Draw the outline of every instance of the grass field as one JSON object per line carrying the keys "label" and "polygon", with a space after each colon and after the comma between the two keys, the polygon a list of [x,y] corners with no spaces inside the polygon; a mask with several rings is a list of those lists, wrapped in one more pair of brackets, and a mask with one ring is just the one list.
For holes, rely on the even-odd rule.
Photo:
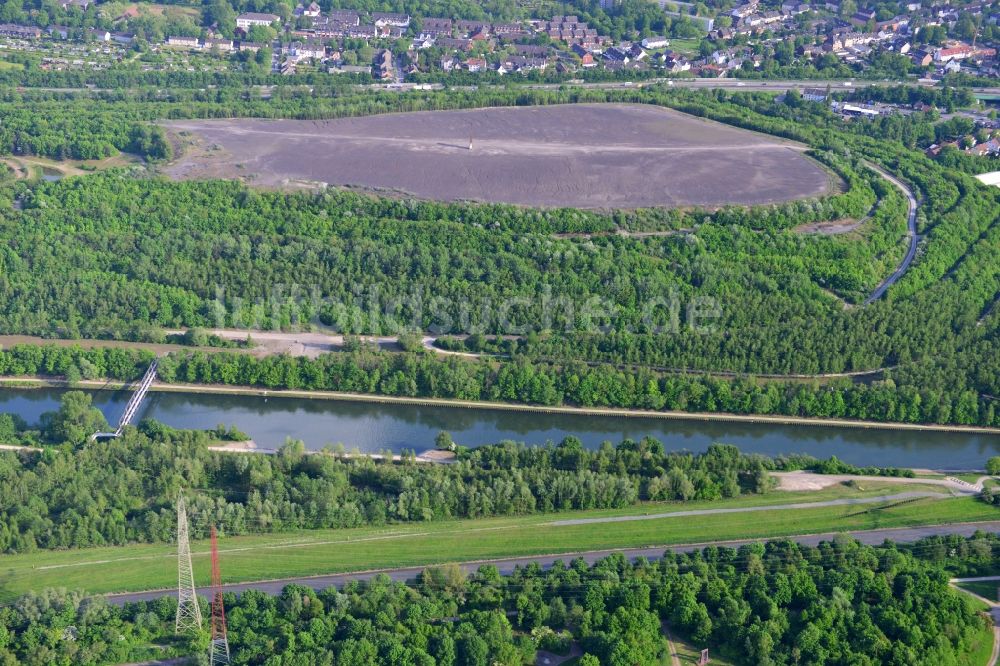
{"label": "grass field", "polygon": [[998,596],[998,586],[1000,586],[1000,581],[981,581],[979,582],[971,582],[959,583],[957,586],[962,589],[969,591],[991,601],[1000,601],[1000,596]]}
{"label": "grass field", "polygon": [[984,666],[988,664],[991,656],[994,639],[993,629],[987,623],[982,630],[978,633],[970,651],[965,654],[960,656],[959,663],[963,666]]}
{"label": "grass field", "polygon": [[[764,538],[844,530],[857,530],[990,520],[998,516],[995,508],[971,498],[925,499],[903,502],[723,514],[576,525],[552,525],[555,520],[655,513],[709,506],[718,508],[806,501],[802,493],[774,493],[768,496],[701,504],[643,506],[620,511],[567,512],[535,516],[395,525],[382,528],[330,529],[223,538],[219,541],[225,582],[233,582],[519,556],[755,538]],[[83,589],[93,593],[169,588],[176,583],[175,549],[172,544],[137,544],[126,547],[113,547],[0,556],[0,600],[8,600],[28,590],[55,587]],[[209,582],[208,542],[192,543],[196,579],[201,586]],[[830,494],[810,493],[809,498],[828,499]],[[836,487],[831,493],[849,492]]]}
{"label": "grass field", "polygon": [[146,13],[156,16],[170,15],[181,16],[186,16],[196,20],[200,19],[201,11],[198,7],[142,2],[129,3],[125,8],[125,11],[130,11],[136,9],[141,13]]}

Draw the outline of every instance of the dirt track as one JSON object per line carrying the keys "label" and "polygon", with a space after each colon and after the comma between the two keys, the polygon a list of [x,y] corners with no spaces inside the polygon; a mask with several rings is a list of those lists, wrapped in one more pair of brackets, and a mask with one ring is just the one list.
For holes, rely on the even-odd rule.
{"label": "dirt track", "polygon": [[693,205],[760,204],[821,195],[830,187],[830,176],[793,144],[655,106],[638,105],[585,104],[392,114],[322,121],[286,120],[224,120],[178,121],[166,123],[189,146],[183,156],[164,170],[174,178],[238,178],[261,186],[335,185],[390,192],[431,199],[492,201],[526,205],[601,208]]}

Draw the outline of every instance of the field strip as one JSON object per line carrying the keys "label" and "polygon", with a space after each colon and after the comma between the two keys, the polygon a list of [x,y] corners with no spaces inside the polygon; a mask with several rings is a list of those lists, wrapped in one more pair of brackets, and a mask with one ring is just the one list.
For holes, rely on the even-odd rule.
{"label": "field strip", "polygon": [[[271,543],[240,547],[219,549],[220,554],[248,552],[262,550],[282,550],[318,546],[341,545],[396,539],[461,533],[465,534],[477,532],[497,531],[548,526],[546,523],[530,524],[532,523],[501,526],[441,531],[439,532],[399,532],[383,535],[335,540],[301,540]],[[162,554],[125,557],[38,566],[9,568],[8,571],[38,571],[51,570],[136,561],[153,560],[177,557],[175,552],[160,553]],[[197,551],[193,550],[191,554],[195,557],[208,555],[209,551]]]}
{"label": "field strip", "polygon": [[952,495],[928,491],[910,491],[902,493],[864,498],[845,498],[815,502],[806,502],[781,505],[768,505],[745,507],[694,510],[644,515],[633,515],[598,518],[575,519],[556,521],[546,524],[555,527],[592,524],[649,520],[669,518],[753,512],[776,510],[790,510],[866,504],[909,499],[931,498],[942,499],[950,499]]}
{"label": "field strip", "polygon": [[[578,519],[533,523],[529,522],[487,527],[450,529],[441,531],[399,532],[356,538],[319,540],[303,540],[283,541],[220,549],[219,553],[226,554],[273,550],[289,550],[323,546],[346,545],[389,540],[502,531],[507,530],[577,526],[581,525],[663,519],[696,516],[769,511],[796,510],[876,503],[907,499],[951,499],[950,495],[940,493],[912,491],[904,493],[866,498],[847,498],[817,502],[806,502],[790,504],[696,510],[642,515],[613,516],[600,518]],[[156,560],[176,557],[176,552],[170,551],[164,553],[36,566],[11,567],[7,571],[45,571],[128,562]],[[208,556],[208,551],[193,551],[192,556]]]}
{"label": "field strip", "polygon": [[[246,552],[258,550],[279,550],[317,546],[334,545],[341,545],[418,536],[430,536],[435,532],[415,532],[413,533],[399,533],[352,539],[281,542],[264,544],[234,548],[227,548],[219,549],[219,554]],[[162,554],[109,559],[39,566],[33,566],[30,570],[49,570],[132,561],[151,560],[177,557],[175,552],[162,553]],[[209,551],[192,551],[192,556],[203,556],[208,555]]]}
{"label": "field strip", "polygon": [[[766,537],[747,537],[706,541],[644,545],[508,556],[453,560],[468,569],[483,564],[506,566],[524,565],[532,563],[549,564],[553,561],[579,557],[588,558],[592,561],[614,553],[623,553],[628,557],[660,557],[663,551],[686,552],[713,546],[734,548],[745,544],[777,539],[789,539],[807,545],[814,545],[843,533],[871,546],[888,539],[904,543],[911,543],[921,538],[937,534],[962,534],[968,536],[979,530],[1000,531],[1000,521],[964,521],[959,523],[954,522],[855,530],[834,531]],[[374,575],[388,575],[397,580],[404,580],[438,561],[408,566],[374,568],[251,580],[224,583],[225,588],[234,591],[258,589],[278,594],[282,586],[293,583],[307,584],[319,589],[353,580],[364,579]],[[116,604],[158,597],[175,589],[171,586],[140,591],[104,593],[100,595]],[[207,593],[207,588],[200,588],[201,593]]]}

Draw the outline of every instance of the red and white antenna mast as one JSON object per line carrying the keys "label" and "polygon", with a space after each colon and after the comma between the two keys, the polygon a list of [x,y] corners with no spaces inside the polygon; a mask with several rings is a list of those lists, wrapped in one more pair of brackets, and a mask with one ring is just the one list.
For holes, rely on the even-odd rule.
{"label": "red and white antenna mast", "polygon": [[212,587],[211,620],[211,639],[209,656],[211,666],[230,663],[230,658],[223,600],[223,594],[218,554],[216,527],[212,525],[211,530],[211,579]]}

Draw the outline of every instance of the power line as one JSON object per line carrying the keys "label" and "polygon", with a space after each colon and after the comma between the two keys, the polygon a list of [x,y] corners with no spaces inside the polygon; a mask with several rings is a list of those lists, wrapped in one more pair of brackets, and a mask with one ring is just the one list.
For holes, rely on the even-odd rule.
{"label": "power line", "polygon": [[211,528],[211,561],[213,600],[211,606],[211,638],[209,655],[211,666],[230,664],[230,656],[224,608],[216,529],[214,524]]}
{"label": "power line", "polygon": [[177,502],[178,553],[177,557],[178,569],[178,603],[175,621],[175,634],[183,634],[192,631],[200,631],[202,626],[201,610],[195,589],[189,537],[189,531],[184,496],[179,494]]}

